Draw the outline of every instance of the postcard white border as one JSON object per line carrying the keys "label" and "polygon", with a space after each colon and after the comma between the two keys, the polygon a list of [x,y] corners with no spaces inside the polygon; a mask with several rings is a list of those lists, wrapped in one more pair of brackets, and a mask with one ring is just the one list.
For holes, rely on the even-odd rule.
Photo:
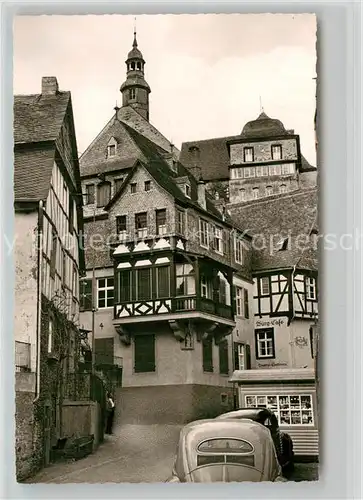
{"label": "postcard white border", "polygon": [[[362,498],[362,374],[361,370],[362,350],[361,334],[362,320],[362,213],[361,209],[362,181],[361,141],[362,95],[362,13],[360,1],[262,2],[257,1],[211,2],[66,2],[49,1],[1,2],[1,141],[0,146],[1,168],[1,288],[1,376],[0,394],[2,401],[0,413],[2,444],[0,448],[2,459],[0,497],[5,498],[98,498],[290,498],[324,498],[329,499]],[[321,257],[320,287],[323,291],[321,310],[323,337],[323,406],[321,432],[323,444],[319,482],[275,484],[268,483],[211,485],[105,484],[27,485],[17,484],[15,480],[14,423],[15,403],[13,361],[14,266],[12,256],[7,254],[5,238],[12,235],[14,228],[13,202],[12,103],[12,16],[15,12],[27,14],[95,14],[116,13],[131,14],[235,12],[317,13],[318,22],[319,121],[320,171],[320,223],[324,234],[352,235],[358,242],[353,250],[326,251]]]}

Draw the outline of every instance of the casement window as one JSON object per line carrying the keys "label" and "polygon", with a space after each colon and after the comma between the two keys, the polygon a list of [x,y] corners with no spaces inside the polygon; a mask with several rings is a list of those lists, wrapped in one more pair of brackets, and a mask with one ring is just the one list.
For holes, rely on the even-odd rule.
{"label": "casement window", "polygon": [[[135,99],[136,97],[136,89],[132,88],[130,89],[129,90],[129,99]],[[132,69],[134,69],[133,67]]]}
{"label": "casement window", "polygon": [[229,369],[228,348],[228,340],[224,340],[219,343],[219,368],[220,374],[224,374],[228,375],[229,373]]}
{"label": "casement window", "polygon": [[275,357],[274,332],[274,328],[267,328],[265,329],[256,329],[255,332],[256,356],[257,359],[267,359]]}
{"label": "casement window", "polygon": [[252,193],[253,200],[254,199],[258,199],[259,197],[259,188],[253,188]]}
{"label": "casement window", "polygon": [[185,219],[186,215],[184,211],[177,209],[176,214],[176,230],[178,234],[184,235],[185,233]]}
{"label": "casement window", "polygon": [[54,331],[53,318],[49,318],[48,329],[48,341],[47,350],[49,354],[52,353],[54,345],[53,346],[54,340],[54,336],[53,338]]}
{"label": "casement window", "polygon": [[57,234],[54,228],[52,230],[52,244],[50,258],[50,277],[53,278],[55,277],[56,265],[57,259],[57,255],[58,239]]}
{"label": "casement window", "polygon": [[269,168],[269,174],[270,176],[281,175],[281,165],[270,165]]}
{"label": "casement window", "polygon": [[93,184],[89,184],[85,186],[85,195],[86,193],[85,200],[85,204],[94,204],[95,202],[95,185]]}
{"label": "casement window", "polygon": [[151,288],[151,269],[149,268],[136,269],[136,300],[146,300],[150,299],[152,295]]}
{"label": "casement window", "polygon": [[135,227],[136,233],[138,238],[144,238],[146,237],[148,233],[147,222],[147,212],[145,212],[141,213],[135,214]]}
{"label": "casement window", "polygon": [[316,283],[314,278],[307,277],[306,280],[306,295],[308,300],[316,300]]}
{"label": "casement window", "polygon": [[137,183],[131,183],[130,186],[130,190],[131,194],[135,194],[137,191]]}
{"label": "casement window", "polygon": [[117,178],[119,179],[115,179],[115,193],[116,193],[120,190],[124,180],[123,178]]}
{"label": "casement window", "polygon": [[243,314],[243,288],[238,286],[234,286],[234,290],[235,308],[236,316],[242,316]]}
{"label": "casement window", "polygon": [[176,264],[176,295],[179,296],[195,295],[196,293],[195,277],[193,265],[189,264]]}
{"label": "casement window", "polygon": [[285,184],[281,184],[280,187],[280,193],[282,194],[287,192],[287,186]]}
{"label": "casement window", "polygon": [[244,178],[251,178],[255,177],[255,167],[245,167],[243,170],[244,174]]}
{"label": "casement window", "polygon": [[224,250],[223,245],[223,229],[219,227],[215,226],[214,228],[213,235],[213,249],[218,253],[223,254]]}
{"label": "casement window", "polygon": [[199,220],[200,240],[200,245],[203,247],[208,248],[209,244],[209,237],[208,232],[209,226],[208,222],[203,219],[201,219]]}
{"label": "casement window", "polygon": [[134,335],[134,369],[135,373],[151,372],[155,372],[155,335],[151,334],[146,335]]}
{"label": "casement window", "polygon": [[116,155],[116,146],[115,144],[111,144],[107,146],[107,156],[108,158],[113,157]]}
{"label": "casement window", "polygon": [[222,279],[220,279],[219,288],[219,303],[224,304],[226,304],[227,303],[226,298],[226,282]]}
{"label": "casement window", "polygon": [[266,196],[270,196],[274,193],[273,192],[272,186],[266,186]]}
{"label": "casement window", "polygon": [[158,298],[161,298],[170,297],[170,266],[161,266],[156,268],[156,294]]}
{"label": "casement window", "polygon": [[275,413],[278,420],[279,425],[314,425],[312,396],[308,394],[294,394],[282,395],[275,394],[271,395],[251,395],[245,396],[245,406],[253,408],[257,407],[262,408],[268,408]]}
{"label": "casement window", "polygon": [[144,190],[147,192],[151,190],[151,181],[148,180],[144,182]]}
{"label": "casement window", "polygon": [[159,209],[161,210],[156,210],[156,234],[158,235],[162,235],[166,234],[167,230],[166,223],[166,209]]}
{"label": "casement window", "polygon": [[85,280],[81,280],[79,285],[80,291],[80,309],[83,311],[91,311],[92,309],[92,280],[90,279],[83,279]]}
{"label": "casement window", "polygon": [[99,207],[103,207],[109,203],[111,196],[111,183],[109,182],[103,182],[97,186],[97,206]]}
{"label": "casement window", "polygon": [[273,160],[281,160],[282,158],[282,146],[280,145],[272,145],[271,148],[271,155]]}
{"label": "casement window", "polygon": [[203,298],[212,299],[213,297],[213,289],[211,280],[204,276],[201,276],[201,295]]}
{"label": "casement window", "polygon": [[256,177],[268,176],[268,166],[258,166],[260,167],[256,167],[255,173],[256,171]]}
{"label": "casement window", "polygon": [[253,162],[254,160],[254,151],[253,147],[246,147],[243,149],[244,161],[245,162]]}
{"label": "casement window", "polygon": [[112,307],[114,302],[114,277],[106,278],[97,279],[97,309]]}
{"label": "casement window", "polygon": [[269,277],[264,277],[260,279],[260,281],[261,295],[269,295],[270,293],[270,284]]}
{"label": "casement window", "polygon": [[243,291],[244,297],[244,317],[247,319],[249,319],[249,305],[248,290],[244,288]]}
{"label": "casement window", "polygon": [[191,198],[191,188],[189,184],[185,184],[184,187],[185,196],[189,198]]}
{"label": "casement window", "polygon": [[132,286],[131,279],[131,271],[129,270],[123,270],[118,272],[119,286],[119,301],[122,302],[128,302],[132,299],[131,292],[132,289],[131,284]]}
{"label": "casement window", "polygon": [[234,370],[242,370],[251,369],[251,362],[250,347],[248,344],[240,343],[235,342],[233,346],[234,358]]}
{"label": "casement window", "polygon": [[293,163],[289,163],[287,164],[283,164],[282,167],[282,175],[290,175],[295,173],[295,166]]}
{"label": "casement window", "polygon": [[232,168],[231,171],[231,178],[234,179],[238,179],[243,178],[243,168],[239,167],[237,168]]}
{"label": "casement window", "polygon": [[212,338],[208,338],[204,340],[203,339],[202,345],[203,367],[203,371],[206,372],[213,372],[213,340]]}
{"label": "casement window", "polygon": [[242,239],[238,237],[239,236],[235,234],[234,241],[234,255],[236,263],[243,264],[243,243]]}
{"label": "casement window", "polygon": [[126,215],[116,216],[116,230],[120,241],[124,241],[126,239],[127,235],[127,217]]}

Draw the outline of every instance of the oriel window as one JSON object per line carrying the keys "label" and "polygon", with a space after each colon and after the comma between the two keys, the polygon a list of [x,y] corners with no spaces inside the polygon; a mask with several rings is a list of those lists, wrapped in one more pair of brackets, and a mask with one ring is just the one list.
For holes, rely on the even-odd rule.
{"label": "oriel window", "polygon": [[176,264],[176,295],[179,296],[196,295],[195,281],[194,269],[191,264]]}

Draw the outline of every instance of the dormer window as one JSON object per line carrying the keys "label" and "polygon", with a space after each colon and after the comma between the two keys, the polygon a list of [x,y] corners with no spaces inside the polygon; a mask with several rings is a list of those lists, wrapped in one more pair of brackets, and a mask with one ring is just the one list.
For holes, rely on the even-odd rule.
{"label": "dormer window", "polygon": [[189,184],[185,184],[184,186],[185,196],[189,198],[191,198],[191,188]]}
{"label": "dormer window", "polygon": [[130,89],[129,90],[129,98],[131,99],[135,99],[136,97],[136,89],[132,88]]}
{"label": "dormer window", "polygon": [[254,151],[253,147],[245,147],[243,151],[244,157],[244,162],[253,162],[254,160]]}
{"label": "dormer window", "polygon": [[107,147],[107,158],[111,158],[115,156],[116,155],[117,147],[117,142],[115,138],[113,136],[109,141]]}

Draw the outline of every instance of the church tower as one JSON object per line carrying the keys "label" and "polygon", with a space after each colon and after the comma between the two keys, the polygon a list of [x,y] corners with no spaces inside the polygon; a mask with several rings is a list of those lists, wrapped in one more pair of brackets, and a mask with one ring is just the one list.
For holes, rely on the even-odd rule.
{"label": "church tower", "polygon": [[136,33],[136,29],[134,33],[133,48],[129,53],[126,61],[127,71],[126,81],[121,85],[120,90],[122,94],[122,107],[128,106],[132,107],[147,120],[149,120],[149,95],[151,90],[144,77],[144,70],[145,62],[141,52],[138,48]]}

